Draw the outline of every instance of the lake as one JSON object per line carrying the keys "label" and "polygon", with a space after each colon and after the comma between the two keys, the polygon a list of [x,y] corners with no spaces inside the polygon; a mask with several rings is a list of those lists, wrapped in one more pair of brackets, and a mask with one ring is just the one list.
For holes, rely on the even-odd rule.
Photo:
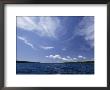
{"label": "lake", "polygon": [[84,63],[86,62],[76,62],[72,63],[16,63],[16,74],[94,74],[94,63],[92,62]]}

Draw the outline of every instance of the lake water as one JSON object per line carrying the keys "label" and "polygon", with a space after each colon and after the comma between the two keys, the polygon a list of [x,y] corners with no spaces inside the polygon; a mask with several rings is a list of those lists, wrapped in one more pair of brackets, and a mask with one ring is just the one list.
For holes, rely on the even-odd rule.
{"label": "lake water", "polygon": [[16,63],[16,74],[94,74],[94,63]]}

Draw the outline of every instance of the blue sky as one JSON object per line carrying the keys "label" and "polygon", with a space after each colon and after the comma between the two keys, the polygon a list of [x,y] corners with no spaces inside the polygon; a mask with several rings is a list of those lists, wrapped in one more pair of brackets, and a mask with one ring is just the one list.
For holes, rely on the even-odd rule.
{"label": "blue sky", "polygon": [[28,61],[46,63],[58,63],[62,62],[88,60],[93,60],[94,58],[94,16],[28,16],[17,16],[17,26],[16,24],[17,33],[16,37],[17,41],[17,60],[24,61]]}

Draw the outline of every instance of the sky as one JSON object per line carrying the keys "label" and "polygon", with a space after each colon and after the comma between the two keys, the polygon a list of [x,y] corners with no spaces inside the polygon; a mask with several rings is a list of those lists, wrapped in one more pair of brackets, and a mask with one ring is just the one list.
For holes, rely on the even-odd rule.
{"label": "sky", "polygon": [[57,63],[68,62],[79,61],[94,60],[94,16],[17,16],[16,19],[16,28],[17,52],[17,60],[22,61],[27,61],[45,63]]}

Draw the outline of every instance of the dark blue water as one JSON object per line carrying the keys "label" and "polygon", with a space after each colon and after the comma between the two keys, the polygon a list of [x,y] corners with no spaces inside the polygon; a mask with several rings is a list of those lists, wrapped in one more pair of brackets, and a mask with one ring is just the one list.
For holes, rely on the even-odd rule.
{"label": "dark blue water", "polygon": [[17,63],[16,66],[16,74],[94,74],[94,63]]}

